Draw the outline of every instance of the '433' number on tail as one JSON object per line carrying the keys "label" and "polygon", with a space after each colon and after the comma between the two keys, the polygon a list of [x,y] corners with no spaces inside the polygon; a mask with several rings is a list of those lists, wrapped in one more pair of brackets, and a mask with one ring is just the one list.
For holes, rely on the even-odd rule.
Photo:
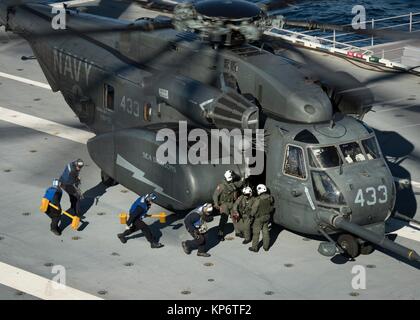
{"label": "'433' number on tail", "polygon": [[369,187],[364,190],[363,189],[359,189],[358,191],[354,202],[361,205],[362,208],[366,202],[366,204],[370,206],[375,205],[377,202],[381,204],[386,203],[388,199],[387,188],[385,185],[379,185],[376,190],[374,187]]}

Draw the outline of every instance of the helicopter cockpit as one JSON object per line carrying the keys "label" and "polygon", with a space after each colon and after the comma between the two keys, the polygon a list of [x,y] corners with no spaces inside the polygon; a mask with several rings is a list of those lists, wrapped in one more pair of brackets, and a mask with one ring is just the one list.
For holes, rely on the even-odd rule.
{"label": "helicopter cockpit", "polygon": [[[381,151],[373,130],[360,121],[348,116],[336,118],[334,123],[321,123],[310,126],[295,124],[284,124],[281,128],[283,136],[282,147],[282,156],[277,167],[280,172],[275,177],[268,173],[268,182],[277,190],[279,198],[284,200],[286,204],[295,206],[296,210],[302,210],[303,217],[309,212],[320,212],[324,210],[333,210],[341,214],[348,215],[352,220],[361,223],[373,223],[382,219],[389,215],[395,196],[395,188],[391,175]],[[297,221],[292,217],[284,217],[280,218],[287,224],[293,225]],[[282,210],[291,210],[285,206]]]}

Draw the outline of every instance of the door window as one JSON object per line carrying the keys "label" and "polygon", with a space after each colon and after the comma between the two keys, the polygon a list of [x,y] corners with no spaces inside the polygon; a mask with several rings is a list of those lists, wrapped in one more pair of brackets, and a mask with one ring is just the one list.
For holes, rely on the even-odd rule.
{"label": "door window", "polygon": [[105,84],[104,87],[104,107],[109,110],[114,110],[114,89],[111,85],[107,84]]}
{"label": "door window", "polygon": [[298,178],[302,179],[306,179],[306,169],[303,150],[301,147],[290,145],[286,146],[286,151],[284,163],[284,169],[283,167],[284,174],[292,176]]}

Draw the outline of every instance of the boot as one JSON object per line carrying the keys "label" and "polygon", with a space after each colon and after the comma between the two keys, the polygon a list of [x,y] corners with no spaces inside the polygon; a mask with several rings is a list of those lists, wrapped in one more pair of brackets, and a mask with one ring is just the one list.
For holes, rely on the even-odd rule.
{"label": "boot", "polygon": [[257,252],[258,252],[258,249],[251,247],[247,248],[250,250],[248,251]]}
{"label": "boot", "polygon": [[242,243],[243,244],[247,244],[251,242],[253,240],[249,239],[244,239]]}
{"label": "boot", "polygon": [[269,251],[269,248],[263,248],[265,252],[266,250],[266,252]]}
{"label": "boot", "polygon": [[191,251],[187,246],[185,241],[182,242],[182,247],[185,253],[189,255],[191,252]]}
{"label": "boot", "polygon": [[124,234],[122,233],[117,235],[121,242],[124,244],[127,242],[127,239],[126,239]]}
{"label": "boot", "polygon": [[206,257],[210,257],[211,255],[209,253],[203,252],[197,252],[197,256]]}
{"label": "boot", "polygon": [[51,233],[52,231],[55,235],[60,236],[61,236],[61,232],[57,229],[51,229]]}
{"label": "boot", "polygon": [[244,238],[243,233],[239,232],[234,234],[236,235],[235,236],[240,238]]}
{"label": "boot", "polygon": [[162,248],[164,245],[158,242],[152,242],[151,244],[151,248]]}

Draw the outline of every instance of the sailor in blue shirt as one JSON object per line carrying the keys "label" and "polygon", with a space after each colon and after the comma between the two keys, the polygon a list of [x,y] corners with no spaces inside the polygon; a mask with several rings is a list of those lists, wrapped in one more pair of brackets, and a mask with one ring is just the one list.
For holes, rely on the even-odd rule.
{"label": "sailor in blue shirt", "polygon": [[205,252],[207,239],[207,227],[206,223],[208,220],[209,216],[213,210],[213,206],[209,203],[205,203],[205,204],[193,210],[185,217],[184,222],[185,226],[187,230],[191,235],[195,239],[182,242],[183,249],[186,254],[190,254],[193,249],[198,249],[197,255],[204,257],[210,257],[209,253]]}
{"label": "sailor in blue shirt", "polygon": [[130,209],[129,214],[129,218],[127,221],[127,226],[129,227],[124,233],[118,234],[118,237],[122,243],[126,243],[127,239],[126,237],[139,230],[141,230],[151,245],[151,248],[160,248],[164,245],[156,241],[149,227],[142,219],[147,216],[147,213],[150,208],[152,203],[157,197],[154,193],[150,193],[140,197],[133,203]]}
{"label": "sailor in blue shirt", "polygon": [[62,189],[64,189],[68,194],[70,199],[71,207],[75,215],[80,216],[80,199],[83,197],[79,188],[81,181],[79,175],[81,170],[84,165],[83,159],[78,159],[67,164],[59,180],[61,184]]}
{"label": "sailor in blue shirt", "polygon": [[60,221],[61,215],[61,206],[60,204],[62,196],[62,191],[60,187],[59,179],[54,179],[51,187],[48,188],[45,193],[44,198],[48,199],[50,203],[58,207],[58,210],[50,206],[48,206],[46,213],[51,219],[50,230],[55,234],[59,236],[61,235],[61,230],[58,225]]}

